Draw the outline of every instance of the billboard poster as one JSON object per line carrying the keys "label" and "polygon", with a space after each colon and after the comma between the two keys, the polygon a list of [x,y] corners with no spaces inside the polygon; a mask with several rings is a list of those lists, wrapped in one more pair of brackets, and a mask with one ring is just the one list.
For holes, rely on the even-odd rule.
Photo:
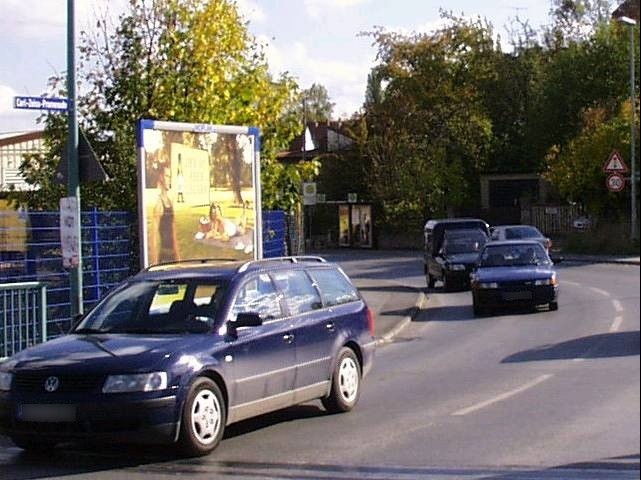
{"label": "billboard poster", "polygon": [[256,259],[262,257],[261,211],[260,196],[259,130],[252,127],[183,123],[141,119],[138,124],[138,201],[141,248],[141,262],[143,267],[169,262],[196,259]]}

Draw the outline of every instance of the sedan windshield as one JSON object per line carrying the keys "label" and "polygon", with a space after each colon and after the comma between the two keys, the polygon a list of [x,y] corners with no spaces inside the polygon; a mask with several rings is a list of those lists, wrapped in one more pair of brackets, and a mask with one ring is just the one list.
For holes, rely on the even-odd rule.
{"label": "sedan windshield", "polygon": [[495,267],[516,266],[549,264],[551,262],[547,254],[541,245],[537,243],[528,243],[524,244],[496,245],[488,245],[480,256],[480,263],[482,267]]}
{"label": "sedan windshield", "polygon": [[150,281],[130,283],[116,290],[97,305],[76,327],[72,332],[78,334],[119,333],[142,334],[166,334],[207,332],[212,328],[225,285],[218,283],[205,283],[201,281],[182,280],[174,282],[160,282]]}

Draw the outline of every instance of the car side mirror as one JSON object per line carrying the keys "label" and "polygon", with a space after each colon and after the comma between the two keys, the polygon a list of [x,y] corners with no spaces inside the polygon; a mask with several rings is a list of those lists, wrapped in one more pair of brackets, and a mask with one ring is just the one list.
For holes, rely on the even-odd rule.
{"label": "car side mirror", "polygon": [[227,333],[235,338],[237,335],[237,329],[241,327],[253,327],[262,325],[262,320],[258,313],[252,312],[242,312],[237,315],[236,319],[227,323]]}

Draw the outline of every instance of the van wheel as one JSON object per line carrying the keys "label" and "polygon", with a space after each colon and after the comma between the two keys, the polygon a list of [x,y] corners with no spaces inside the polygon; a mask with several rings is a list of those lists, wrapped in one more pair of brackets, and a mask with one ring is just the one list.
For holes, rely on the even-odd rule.
{"label": "van wheel", "polygon": [[193,382],[184,405],[182,415],[179,440],[179,447],[186,456],[200,456],[208,454],[215,449],[222,439],[226,422],[226,408],[223,396],[218,386],[210,378],[200,377]]}
{"label": "van wheel", "polygon": [[354,352],[350,348],[344,347],[339,353],[338,360],[332,376],[332,381],[331,390],[329,396],[321,399],[322,404],[328,412],[335,413],[340,413],[349,411],[355,406],[358,401],[360,394],[361,369],[359,361]]}
{"label": "van wheel", "polygon": [[558,303],[556,302],[550,302],[549,305],[549,309],[550,311],[554,311],[558,310]]}
{"label": "van wheel", "polygon": [[433,276],[432,277],[428,271],[426,274],[426,279],[427,287],[431,289],[434,288],[435,284],[435,280]]}

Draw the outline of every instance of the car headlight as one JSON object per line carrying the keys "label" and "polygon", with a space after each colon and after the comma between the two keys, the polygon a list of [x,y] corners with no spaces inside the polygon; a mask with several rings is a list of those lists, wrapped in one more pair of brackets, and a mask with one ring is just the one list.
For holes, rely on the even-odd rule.
{"label": "car headlight", "polygon": [[1,371],[0,372],[0,391],[5,391],[5,392],[10,390],[13,377],[12,373]]}
{"label": "car headlight", "polygon": [[496,282],[478,282],[477,285],[478,288],[483,289],[494,289],[498,288],[498,283]]}
{"label": "car headlight", "polygon": [[534,285],[536,286],[553,285],[557,285],[556,275],[553,275],[552,277],[545,279],[535,280]]}
{"label": "car headlight", "polygon": [[163,390],[167,388],[167,372],[151,372],[153,373],[124,375],[114,375],[108,376],[102,389],[103,393],[141,392],[145,392]]}
{"label": "car headlight", "polygon": [[451,264],[450,266],[449,264],[449,269],[455,271],[460,271],[465,270],[465,265],[459,264]]}

